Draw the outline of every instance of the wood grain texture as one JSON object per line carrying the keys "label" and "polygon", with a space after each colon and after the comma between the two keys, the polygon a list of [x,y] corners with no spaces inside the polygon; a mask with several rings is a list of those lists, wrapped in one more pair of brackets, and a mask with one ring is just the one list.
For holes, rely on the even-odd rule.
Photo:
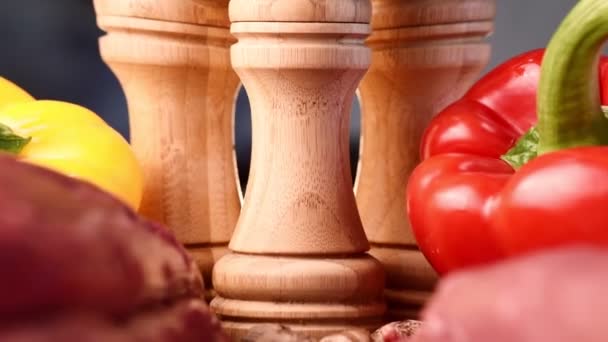
{"label": "wood grain texture", "polygon": [[373,8],[372,26],[374,30],[389,29],[430,25],[437,25],[459,23],[468,23],[480,21],[491,21],[495,17],[496,11],[495,1],[480,0],[372,0]]}
{"label": "wood grain texture", "polygon": [[[187,7],[197,13],[207,13],[206,8],[198,8],[212,2],[201,2],[197,5],[190,0],[170,1],[175,5],[165,12],[168,2],[135,0],[131,1],[96,1],[99,15],[97,24],[109,34],[100,40],[101,53],[104,60],[116,74],[126,94],[129,110],[132,145],[145,172],[145,188],[140,212],[145,216],[169,226],[180,241],[192,250],[210,287],[211,268],[216,258],[224,254],[240,209],[240,200],[233,149],[233,122],[234,100],[239,82],[229,63],[229,45],[234,42],[228,28],[188,24],[192,18],[183,17],[181,22],[175,22],[178,9]],[[136,17],[140,15],[148,15],[155,20]],[[220,6],[223,1],[215,1],[214,6]],[[211,6],[208,11],[214,12],[218,8]],[[223,11],[227,19],[227,6]]]}
{"label": "wood grain texture", "polygon": [[216,265],[213,279],[218,294],[211,303],[212,310],[221,318],[224,327],[233,339],[238,339],[257,324],[272,323],[279,323],[308,336],[316,338],[347,329],[361,328],[372,331],[382,324],[381,318],[386,310],[383,298],[383,282],[384,274],[380,262],[367,255],[340,258],[336,257],[330,258],[294,257],[252,255],[233,253],[221,259]]}
{"label": "wood grain texture", "polygon": [[482,40],[493,30],[492,20],[495,13],[494,0],[419,0],[405,1],[373,0],[373,32],[367,41],[373,52],[371,67],[359,87],[362,110],[362,131],[361,154],[355,188],[359,209],[368,238],[373,246],[371,253],[383,263],[387,272],[387,293],[392,319],[414,318],[425,294],[432,290],[437,276],[418,250],[408,222],[405,201],[405,190],[409,175],[419,161],[419,144],[424,129],[433,116],[470,87],[488,61],[491,47]]}
{"label": "wood grain texture", "polygon": [[[356,327],[372,329],[379,325],[385,310],[383,299],[384,273],[380,263],[365,253],[369,247],[356,206],[349,163],[349,128],[351,107],[355,89],[370,64],[370,51],[363,43],[369,32],[369,25],[365,23],[303,22],[286,22],[280,19],[289,18],[291,1],[260,1],[250,1],[249,7],[271,3],[282,10],[274,14],[273,22],[263,13],[246,22],[232,22],[231,30],[238,40],[231,50],[232,64],[248,92],[252,108],[252,154],[251,171],[243,207],[230,247],[235,252],[224,257],[216,264],[213,277],[218,295],[211,303],[213,310],[221,317],[224,327],[234,339],[241,337],[253,326],[266,323],[281,323],[299,332],[318,337]],[[236,10],[243,1],[232,1],[230,11]]]}
{"label": "wood grain texture", "polygon": [[203,25],[208,26],[221,27],[225,28],[229,26],[228,11],[228,0],[93,0],[96,12],[98,16],[106,17],[113,16],[119,17],[142,18],[153,20]]}
{"label": "wood grain texture", "polygon": [[250,23],[233,23],[232,31],[240,40],[232,49],[232,63],[248,92],[252,109],[252,148],[251,171],[242,212],[229,247],[234,251],[248,253],[323,255],[366,252],[369,247],[358,213],[352,189],[352,179],[349,166],[348,144],[351,104],[355,88],[370,62],[369,50],[362,44],[369,31],[369,26],[364,24],[305,23]]}
{"label": "wood grain texture", "polygon": [[371,5],[369,1],[349,0],[293,0],[289,1],[281,0],[230,0],[230,20],[233,22],[316,22],[361,23],[368,24],[371,16]]}

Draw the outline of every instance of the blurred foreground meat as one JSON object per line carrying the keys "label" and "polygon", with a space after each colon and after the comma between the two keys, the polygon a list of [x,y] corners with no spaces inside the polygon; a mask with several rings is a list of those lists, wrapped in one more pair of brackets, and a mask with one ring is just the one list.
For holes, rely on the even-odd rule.
{"label": "blurred foreground meat", "polygon": [[581,247],[570,248],[550,251],[488,267],[452,275],[442,281],[437,292],[423,313],[423,324],[415,337],[401,340],[411,342],[601,342],[608,341],[608,325],[605,320],[608,315],[608,251]]}
{"label": "blurred foreground meat", "polygon": [[6,156],[0,156],[0,341],[9,342],[102,341],[223,341],[217,320],[210,314],[202,300],[203,284],[201,276],[194,263],[166,229],[141,219],[121,203],[94,187],[43,169],[25,164]]}
{"label": "blurred foreground meat", "polygon": [[200,300],[190,299],[150,310],[140,312],[124,319],[115,320],[90,312],[65,313],[60,315],[52,315],[42,318],[23,321],[16,324],[5,324],[0,331],[0,341],[13,342],[138,342],[191,342],[214,341],[228,341],[222,339],[217,322],[209,315],[206,304]]}

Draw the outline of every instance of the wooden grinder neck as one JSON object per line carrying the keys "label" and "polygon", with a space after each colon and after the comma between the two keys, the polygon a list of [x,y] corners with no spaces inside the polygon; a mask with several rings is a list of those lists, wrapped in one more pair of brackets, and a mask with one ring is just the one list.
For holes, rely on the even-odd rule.
{"label": "wooden grinder neck", "polygon": [[[324,7],[315,7],[308,1],[269,1],[234,1],[230,4],[231,30],[238,40],[231,50],[232,66],[240,77],[251,99],[253,139],[251,173],[243,209],[230,248],[238,252],[301,255],[360,253],[369,249],[359,217],[353,193],[348,154],[349,118],[354,91],[370,64],[370,50],[363,44],[370,30],[367,22],[343,23],[334,21],[347,19],[363,21],[369,19],[368,1],[327,1]],[[289,19],[301,22],[284,22]],[[345,6],[340,12],[336,7]]]}

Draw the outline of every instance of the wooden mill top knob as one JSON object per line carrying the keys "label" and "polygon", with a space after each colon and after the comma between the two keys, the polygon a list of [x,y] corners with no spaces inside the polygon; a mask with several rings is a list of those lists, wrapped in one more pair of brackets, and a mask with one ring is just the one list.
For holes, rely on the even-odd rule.
{"label": "wooden mill top knob", "polygon": [[314,22],[337,23],[369,23],[371,16],[371,6],[369,0],[256,0],[232,0],[229,5],[230,19],[233,22],[262,21],[267,22]]}
{"label": "wooden mill top knob", "polygon": [[119,1],[113,0],[94,0],[94,4],[98,16],[110,16],[139,18],[200,25],[223,27],[228,27],[229,25],[227,10],[229,0],[123,0]]}

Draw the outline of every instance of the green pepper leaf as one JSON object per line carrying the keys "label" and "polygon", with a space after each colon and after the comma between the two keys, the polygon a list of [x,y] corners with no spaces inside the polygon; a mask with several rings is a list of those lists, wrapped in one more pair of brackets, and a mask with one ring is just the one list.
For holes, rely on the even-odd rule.
{"label": "green pepper leaf", "polygon": [[[519,139],[515,145],[505,155],[501,156],[501,159],[509,164],[516,170],[538,156],[538,148],[540,137],[537,127],[533,126],[530,130],[521,137]],[[608,118],[608,106],[602,106],[601,108],[606,118]]]}
{"label": "green pepper leaf", "polygon": [[31,137],[22,137],[14,133],[14,131],[9,127],[0,123],[0,151],[7,152],[13,154],[19,154],[27,144],[31,141]]}
{"label": "green pepper leaf", "polygon": [[517,169],[524,165],[531,160],[537,157],[538,153],[538,147],[540,136],[536,127],[534,126],[519,139],[515,145],[506,154],[501,157],[501,159],[511,165],[515,169]]}

